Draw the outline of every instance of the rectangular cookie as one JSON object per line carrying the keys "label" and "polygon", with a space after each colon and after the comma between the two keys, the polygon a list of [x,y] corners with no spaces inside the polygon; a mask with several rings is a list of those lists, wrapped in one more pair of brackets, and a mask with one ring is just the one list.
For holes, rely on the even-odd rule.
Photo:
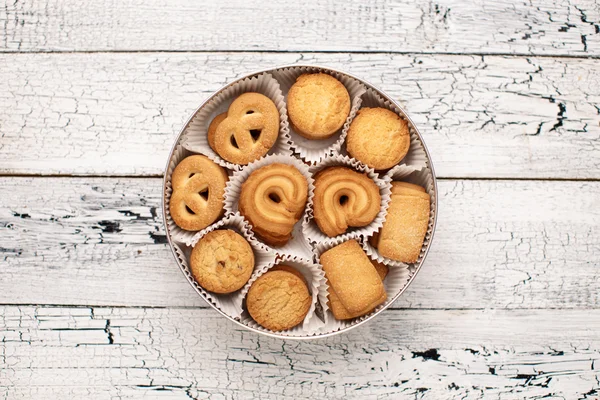
{"label": "rectangular cookie", "polygon": [[354,318],[365,314],[385,301],[387,297],[382,281],[379,274],[359,244],[354,240],[350,240],[332,248],[321,255],[320,260],[331,290],[329,300],[332,311],[337,319],[345,319]]}
{"label": "rectangular cookie", "polygon": [[392,182],[391,200],[385,221],[379,233],[377,247],[380,255],[395,260],[407,263],[413,263],[417,261],[420,253],[428,226],[430,210],[430,197],[422,187],[404,182]]}

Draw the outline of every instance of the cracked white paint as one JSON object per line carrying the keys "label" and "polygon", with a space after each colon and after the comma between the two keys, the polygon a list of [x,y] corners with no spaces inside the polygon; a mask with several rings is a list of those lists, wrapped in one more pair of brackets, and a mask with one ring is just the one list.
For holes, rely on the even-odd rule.
{"label": "cracked white paint", "polygon": [[[439,184],[439,221],[433,244],[423,268],[406,293],[395,303],[395,307],[426,308],[596,308],[600,302],[600,281],[597,276],[600,258],[600,182],[441,180]],[[0,178],[0,261],[3,265],[0,283],[0,303],[47,304],[169,306],[204,306],[178,269],[166,244],[162,222],[160,197],[161,180],[156,178],[89,178]]]}
{"label": "cracked white paint", "polygon": [[170,398],[221,399],[241,398],[280,399],[349,398],[372,399],[380,398],[455,399],[510,398],[593,398],[600,393],[599,371],[600,363],[600,314],[598,310],[477,311],[391,310],[378,319],[345,335],[309,342],[284,341],[260,336],[238,327],[211,310],[193,309],[94,308],[7,306],[0,308],[0,336],[3,352],[0,361],[0,395],[7,399],[37,397],[68,398],[87,395],[97,398],[134,398],[165,395]]}
{"label": "cracked white paint", "polygon": [[379,86],[404,105],[423,133],[439,177],[600,178],[600,64],[597,60],[466,56],[359,54],[146,54],[140,53],[102,54],[70,54],[0,55],[3,72],[0,76],[0,173],[107,174],[156,175],[162,172],[175,136],[190,113],[213,91],[237,77],[256,69],[297,62],[318,63],[345,69]]}
{"label": "cracked white paint", "polygon": [[[440,0],[427,2],[374,0],[322,1],[313,4],[268,0],[205,2],[145,0],[94,2],[56,0],[6,1],[0,5],[0,174],[88,174],[82,178],[0,177],[0,399],[139,398],[166,399],[302,398],[419,399],[599,399],[600,393],[600,110],[600,7],[595,0],[569,0],[522,2]],[[424,135],[441,178],[438,230],[424,268],[404,295],[391,308],[370,323],[345,335],[306,343],[276,340],[256,335],[234,325],[206,307],[181,275],[165,242],[161,211],[161,174],[174,137],[189,114],[214,90],[251,70],[298,62],[328,65],[349,71],[379,86],[406,107]],[[100,178],[92,175],[143,175],[155,178]],[[476,180],[476,178],[560,179],[556,180]]]}
{"label": "cracked white paint", "polygon": [[495,0],[461,1],[457,0],[438,0],[429,2],[373,0],[367,2],[359,0],[337,2],[321,1],[307,5],[302,2],[267,0],[245,0],[193,2],[182,0],[167,2],[159,0],[112,1],[101,3],[78,0],[45,0],[30,2],[7,0],[0,10],[0,51],[196,50],[311,51],[372,51],[537,54],[583,56],[600,54],[600,9],[594,0],[526,1],[510,2]]}

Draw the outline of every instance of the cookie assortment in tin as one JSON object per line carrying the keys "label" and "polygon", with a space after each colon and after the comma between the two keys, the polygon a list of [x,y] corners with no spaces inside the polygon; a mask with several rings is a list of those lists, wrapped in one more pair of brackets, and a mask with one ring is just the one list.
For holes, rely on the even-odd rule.
{"label": "cookie assortment in tin", "polygon": [[285,66],[248,75],[229,84],[214,94],[195,111],[178,136],[170,155],[165,174],[163,204],[168,240],[178,264],[198,294],[223,315],[248,329],[275,337],[310,338],[327,336],[351,329],[378,315],[403,293],[423,264],[434,233],[437,203],[435,176],[428,153],[419,132],[405,112],[387,95],[361,79],[337,70],[315,66]]}

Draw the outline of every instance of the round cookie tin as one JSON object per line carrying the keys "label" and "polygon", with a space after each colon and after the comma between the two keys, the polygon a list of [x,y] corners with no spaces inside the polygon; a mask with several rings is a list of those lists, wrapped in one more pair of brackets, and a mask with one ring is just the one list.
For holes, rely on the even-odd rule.
{"label": "round cookie tin", "polygon": [[[351,74],[329,67],[301,64],[303,65],[288,65],[257,71],[238,78],[209,96],[193,113],[183,126],[176,138],[169,155],[163,181],[163,217],[168,243],[179,267],[196,292],[216,311],[236,324],[254,332],[277,338],[306,340],[331,336],[345,332],[364,324],[381,314],[399,298],[412,282],[424,263],[434,235],[437,219],[438,194],[436,177],[431,157],[421,134],[409,116],[399,104],[391,97],[365,80]],[[306,72],[324,72],[337,77],[349,90],[351,96],[355,94],[359,101],[353,105],[345,130],[361,104],[373,107],[373,102],[380,102],[400,115],[409,124],[411,137],[411,147],[415,142],[422,153],[414,157],[417,164],[421,163],[420,170],[407,168],[405,172],[396,167],[389,172],[389,179],[409,175],[415,171],[423,171],[427,177],[427,190],[431,197],[430,219],[427,234],[418,261],[406,267],[405,278],[401,286],[394,286],[396,291],[389,294],[387,302],[366,316],[342,323],[330,329],[315,329],[309,332],[296,330],[289,332],[275,332],[260,328],[237,315],[233,317],[226,307],[218,307],[212,297],[194,282],[186,262],[182,260],[191,250],[192,239],[185,240],[179,235],[172,231],[173,222],[168,219],[168,204],[170,197],[170,176],[175,163],[181,158],[182,148],[187,130],[194,122],[196,117],[220,96],[235,90],[235,86],[248,79],[260,78],[266,75],[289,84],[289,74],[295,71]],[[293,131],[279,134],[290,143],[290,155],[313,166],[321,160],[317,151],[294,144]],[[347,157],[342,149],[345,137],[344,132],[326,144],[328,149],[321,154],[331,153],[332,157]],[[285,259],[296,255],[283,252],[269,259],[270,254],[264,254],[265,264],[269,261],[276,264],[275,257]],[[367,241],[363,239],[363,247],[371,259],[376,259]],[[313,318],[324,318],[322,305],[317,304],[317,308],[321,307],[321,314],[317,311]],[[230,175],[234,173],[232,166],[218,161],[221,166],[230,168]],[[191,154],[198,152],[188,147],[184,152]],[[398,268],[397,263],[391,262],[389,268]],[[284,102],[285,90],[278,95]],[[318,249],[320,243],[314,243],[312,247]],[[219,224],[219,219],[207,229]],[[193,236],[197,238],[203,231]],[[303,224],[301,219],[296,225]],[[316,253],[312,261],[317,260]],[[318,302],[323,300],[321,295]]]}

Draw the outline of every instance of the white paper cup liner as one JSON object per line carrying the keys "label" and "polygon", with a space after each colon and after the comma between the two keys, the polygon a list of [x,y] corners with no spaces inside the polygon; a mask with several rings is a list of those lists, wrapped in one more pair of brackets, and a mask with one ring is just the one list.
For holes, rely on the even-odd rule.
{"label": "white paper cup liner", "polygon": [[[415,264],[409,264],[408,267],[411,271],[411,273],[415,271],[415,266],[421,263],[426,249],[431,239],[433,228],[435,213],[438,211],[434,208],[436,203],[435,198],[436,194],[434,188],[433,179],[430,168],[418,168],[414,166],[409,166],[401,164],[388,171],[386,175],[390,182],[395,181],[400,181],[412,183],[424,187],[426,191],[430,196],[430,213],[427,230],[423,245],[418,259]],[[407,266],[407,264],[381,256],[376,248],[371,245],[367,239],[363,244],[364,251],[377,261],[382,262],[391,267],[402,267]]]}
{"label": "white paper cup liner", "polygon": [[[307,258],[312,257],[312,250],[309,243],[304,236],[302,232],[302,222],[306,213],[306,208],[312,199],[314,192],[314,181],[307,165],[300,160],[292,156],[280,155],[270,155],[251,163],[239,171],[235,171],[225,187],[225,208],[228,214],[239,212],[239,201],[242,185],[253,171],[270,164],[279,163],[290,165],[299,170],[306,179],[308,183],[308,196],[307,205],[303,214],[295,225],[292,233],[292,237],[288,243],[280,247],[271,247],[275,253]],[[260,241],[260,238],[255,238]]]}
{"label": "white paper cup liner", "polygon": [[417,134],[414,126],[406,114],[392,102],[384,100],[374,89],[367,89],[365,93],[362,97],[362,107],[371,107],[369,108],[380,107],[391,110],[405,120],[408,124],[410,136],[410,145],[408,153],[400,162],[400,163],[421,168],[428,166],[428,159],[422,143]]}
{"label": "white paper cup liner", "polygon": [[256,241],[244,219],[238,215],[232,215],[212,225],[203,231],[203,234],[196,237],[192,245],[186,246],[173,243],[174,248],[180,263],[188,280],[205,299],[230,316],[234,318],[239,318],[243,310],[242,306],[244,295],[242,289],[230,294],[219,294],[207,291],[197,283],[192,274],[189,264],[190,257],[192,249],[203,236],[212,231],[222,229],[231,229],[244,237],[250,245],[254,253],[255,263],[253,274],[258,270],[262,269],[274,262],[276,255]]}
{"label": "white paper cup liner", "polygon": [[[262,275],[276,265],[287,265],[296,269],[302,274],[308,284],[308,288],[312,298],[311,306],[302,324],[301,324],[287,331],[277,332],[289,336],[307,335],[315,334],[324,324],[322,317],[323,311],[321,305],[327,301],[327,292],[326,279],[323,271],[320,265],[314,263],[309,259],[294,256],[284,255],[268,265],[256,270],[242,291],[244,298],[247,294],[252,284]],[[265,332],[273,332],[257,324],[245,309],[241,317],[241,322],[255,329]],[[318,314],[322,314],[320,318]]]}
{"label": "white paper cup liner", "polygon": [[332,238],[324,234],[315,222],[313,209],[314,203],[314,196],[310,197],[305,217],[302,223],[303,232],[310,242],[323,243],[330,243],[339,240],[344,241],[351,238],[357,238],[360,236],[368,236],[380,229],[384,222],[390,200],[391,186],[389,179],[385,176],[381,177],[371,168],[348,156],[335,155],[324,159],[315,166],[309,168],[314,177],[320,171],[328,167],[337,166],[344,166],[358,172],[365,173],[372,179],[379,188],[381,197],[381,208],[375,219],[369,225],[362,227],[349,227],[347,232]]}
{"label": "white paper cup liner", "polygon": [[226,88],[212,96],[196,113],[184,131],[182,140],[183,146],[192,151],[203,153],[221,166],[234,170],[241,169],[241,165],[228,162],[219,156],[210,146],[208,142],[208,127],[215,116],[227,111],[230,105],[239,95],[249,92],[258,92],[270,98],[278,109],[280,117],[280,125],[278,139],[267,154],[291,154],[289,128],[285,101],[278,82],[267,72],[260,75],[244,79]]}
{"label": "white paper cup liner", "polygon": [[[337,320],[327,305],[327,298],[323,301],[324,307],[324,325],[319,329],[319,333],[331,333],[346,328],[359,322],[367,318],[380,310],[393,300],[393,298],[404,289],[408,282],[411,275],[411,272],[407,266],[402,267],[392,266],[388,265],[389,271],[383,283],[387,294],[387,300],[366,315],[348,320]],[[315,255],[320,266],[320,255],[326,251],[346,241],[347,240],[336,240],[335,242],[326,244],[320,243],[315,246]],[[362,245],[365,239],[360,237],[357,241]],[[329,286],[325,277],[326,290],[329,290]],[[370,257],[374,261],[376,258]]]}
{"label": "white paper cup liner", "polygon": [[[172,194],[172,185],[171,178],[174,170],[181,161],[187,157],[198,153],[194,153],[188,150],[181,145],[178,145],[175,149],[166,172],[167,177],[165,187],[166,199],[165,216],[167,228],[172,239],[174,241],[178,243],[183,243],[190,246],[195,236],[202,235],[205,230],[211,227],[211,225],[200,231],[188,231],[181,228],[174,222],[170,214],[170,201]],[[227,169],[224,170],[231,176],[232,171]],[[212,224],[219,222],[225,214],[218,219]]]}
{"label": "white paper cup liner", "polygon": [[307,73],[315,73],[322,72],[331,75],[340,81],[345,87],[350,95],[351,103],[350,113],[341,129],[329,138],[320,140],[310,140],[302,136],[295,131],[293,125],[289,123],[289,130],[291,141],[291,147],[302,159],[311,164],[316,164],[326,156],[334,152],[338,152],[344,142],[350,123],[356,114],[361,105],[362,100],[361,96],[366,92],[367,88],[360,82],[346,75],[329,70],[316,67],[293,67],[280,69],[272,74],[279,82],[286,101],[290,89],[300,75]]}

